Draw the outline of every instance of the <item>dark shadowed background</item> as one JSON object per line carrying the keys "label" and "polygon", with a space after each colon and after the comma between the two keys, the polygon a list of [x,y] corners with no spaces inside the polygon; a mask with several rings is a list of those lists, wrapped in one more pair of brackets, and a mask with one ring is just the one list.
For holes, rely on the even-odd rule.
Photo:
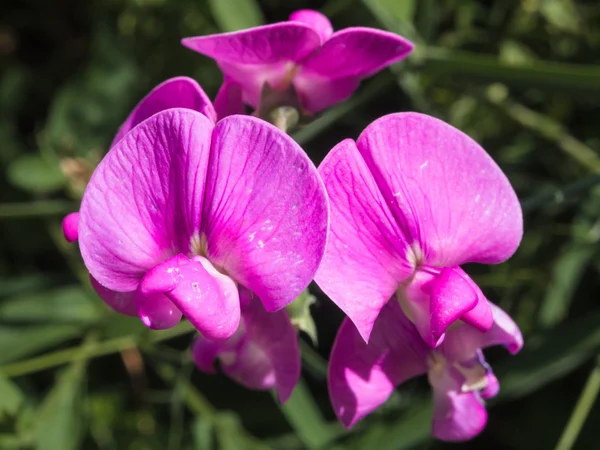
{"label": "dark shadowed background", "polygon": [[[600,348],[600,246],[600,3],[592,0],[339,0],[317,1],[283,0],[2,0],[0,16],[0,449],[56,450],[95,449],[312,449],[543,449],[597,449],[600,406],[592,407],[600,385],[600,368],[595,364]],[[317,164],[341,138],[356,137],[369,122],[385,113],[413,110],[438,116],[465,131],[481,143],[506,172],[523,203],[526,231],[522,247],[508,263],[492,267],[466,267],[488,296],[513,315],[525,334],[526,349],[512,358],[501,348],[486,352],[502,384],[501,394],[489,404],[490,421],[484,433],[468,444],[446,445],[429,438],[431,402],[426,380],[411,381],[400,388],[390,401],[349,433],[336,423],[326,392],[325,363],[342,314],[313,286],[318,302],[311,308],[318,325],[318,346],[303,339],[304,378],[289,403],[280,409],[270,393],[249,392],[222,376],[206,376],[194,370],[187,352],[193,335],[188,323],[166,332],[148,332],[138,320],[111,313],[91,290],[76,247],[63,242],[59,224],[63,214],[76,210],[86,177],[103,154],[130,108],[154,86],[170,76],[193,76],[214,97],[222,76],[213,61],[182,48],[179,38],[241,28],[285,19],[294,9],[314,7],[328,15],[337,29],[357,25],[386,28],[412,39],[417,48],[409,59],[364,82],[358,93],[294,135]]]}

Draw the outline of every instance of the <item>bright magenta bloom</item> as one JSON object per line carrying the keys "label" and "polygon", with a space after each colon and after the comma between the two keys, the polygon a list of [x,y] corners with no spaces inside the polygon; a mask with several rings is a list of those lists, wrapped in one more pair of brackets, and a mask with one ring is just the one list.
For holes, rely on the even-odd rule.
{"label": "bright magenta bloom", "polygon": [[202,336],[198,337],[193,346],[193,357],[198,369],[208,373],[215,373],[214,362],[218,359],[220,367],[228,376],[249,389],[264,390],[275,389],[281,402],[287,401],[300,377],[301,365],[297,334],[285,309],[269,314],[258,299],[247,295],[242,297],[242,320],[238,329],[234,335],[225,341],[212,341]]}
{"label": "bright magenta bloom", "polygon": [[[217,115],[209,98],[197,82],[187,77],[176,77],[167,80],[157,86],[138,103],[121,126],[109,147],[111,148],[119,141],[134,127],[158,112],[171,108],[188,108],[202,113],[214,123],[217,119]],[[75,212],[68,215],[63,219],[62,226],[64,237],[69,242],[75,242],[78,238],[78,231],[79,213]],[[97,284],[92,281],[93,286]]]}
{"label": "bright magenta bloom", "polygon": [[315,279],[321,288],[352,320],[363,338],[368,341],[374,323],[387,301],[398,302],[428,345],[433,348],[441,344],[449,326],[460,320],[484,332],[492,326],[492,311],[480,289],[459,266],[467,262],[498,263],[510,257],[518,247],[522,234],[522,213],[517,197],[505,175],[483,149],[466,135],[438,119],[415,113],[399,113],[380,118],[365,129],[356,142],[349,140],[342,141],[328,155],[319,168],[330,199],[331,211],[330,238],[323,261]]}
{"label": "bright magenta bloom", "polygon": [[214,124],[214,110],[197,85],[188,79],[175,79],[161,85],[142,101],[125,123],[112,148],[94,172],[83,197],[79,220],[79,239],[81,252],[96,289],[104,300],[115,309],[126,314],[137,313],[150,328],[166,328],[176,325],[183,313],[207,339],[228,339],[238,330],[240,319],[240,296],[253,293],[260,299],[267,311],[277,311],[295,299],[312,279],[323,254],[328,223],[327,197],[316,169],[304,152],[292,139],[268,123],[248,116],[231,116]]}
{"label": "bright magenta bloom", "polygon": [[331,24],[325,16],[313,10],[301,10],[292,14],[289,21],[262,26],[236,32],[187,38],[182,40],[184,46],[214,59],[224,73],[225,79],[214,104],[220,117],[243,111],[243,103],[257,108],[260,102],[260,95],[265,83],[277,91],[284,91],[293,84],[305,112],[311,115],[346,99],[357,89],[361,80],[406,57],[412,50],[413,46],[409,41],[395,34],[372,28],[354,27],[334,32]]}
{"label": "bright magenta bloom", "polygon": [[405,316],[398,303],[393,301],[386,304],[376,322],[368,344],[362,338],[350,320],[346,319],[338,332],[330,360],[328,379],[330,395],[335,412],[346,427],[350,427],[384,403],[398,385],[415,376],[426,374],[433,391],[434,411],[432,429],[432,434],[439,439],[450,441],[468,440],[480,433],[487,421],[487,414],[483,400],[495,396],[499,390],[499,383],[484,359],[481,349],[492,345],[504,345],[512,355],[519,351],[523,344],[523,338],[517,326],[508,315],[498,307],[490,303],[493,316],[493,326],[486,332],[482,332],[467,324],[462,324],[447,331],[446,339],[438,348],[432,349],[422,341],[415,327]]}

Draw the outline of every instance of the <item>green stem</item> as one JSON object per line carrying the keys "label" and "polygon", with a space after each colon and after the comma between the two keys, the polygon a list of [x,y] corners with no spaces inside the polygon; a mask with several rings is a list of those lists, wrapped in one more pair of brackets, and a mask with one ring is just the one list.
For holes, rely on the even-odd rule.
{"label": "green stem", "polygon": [[512,100],[507,96],[507,92],[501,89],[489,89],[486,97],[489,102],[499,107],[507,115],[512,119],[524,127],[533,131],[545,138],[553,142],[567,155],[589,170],[594,173],[600,173],[600,158],[594,150],[568,133],[568,131],[559,123],[549,117],[532,110],[521,104]]}
{"label": "green stem", "polygon": [[588,95],[592,93],[600,91],[600,66],[547,61],[536,61],[534,65],[513,65],[499,61],[497,55],[483,55],[479,53],[446,49],[437,47],[429,47],[423,51],[424,57],[419,63],[419,72],[428,75],[438,75],[446,78],[455,79],[459,77],[466,82],[472,79],[509,84],[548,90],[554,93],[558,90],[562,90],[572,93],[577,92]]}
{"label": "green stem", "polygon": [[305,366],[311,373],[314,377],[321,380],[325,380],[327,375],[327,361],[322,358],[309,344],[302,339],[299,339],[299,343],[301,352],[302,360]]}
{"label": "green stem", "polygon": [[[0,366],[0,372],[9,377],[16,377],[47,369],[69,363],[75,361],[83,361],[115,353],[138,346],[140,340],[140,336],[132,335],[89,344],[83,344],[79,346],[46,354],[23,361]],[[151,333],[148,338],[147,343],[153,343],[162,341],[191,332],[195,328],[187,321],[169,330]]]}
{"label": "green stem", "polygon": [[574,445],[579,434],[600,391],[600,356],[598,356],[594,367],[589,375],[583,390],[576,405],[555,449],[556,450],[570,450]]}
{"label": "green stem", "polygon": [[[220,423],[220,418],[219,413],[205,397],[187,380],[183,380],[177,376],[177,372],[174,367],[166,363],[157,363],[152,365],[160,377],[166,382],[174,387],[176,386],[181,390],[182,398],[189,410],[196,415],[210,422],[213,427],[218,427]],[[249,434],[244,429],[238,428],[239,432],[242,433],[247,444],[247,448],[257,450],[267,450],[270,448],[263,444],[257,439]]]}
{"label": "green stem", "polygon": [[166,363],[157,363],[153,365],[160,377],[169,384],[174,386],[178,384],[183,398],[190,411],[197,415],[202,416],[210,420],[214,420],[217,413],[215,409],[190,383],[180,379],[177,375],[177,372],[174,367]]}
{"label": "green stem", "polygon": [[78,204],[73,202],[58,200],[43,200],[45,201],[40,201],[17,203],[8,203],[0,204],[0,219],[18,219],[34,217],[58,216],[78,210]]}
{"label": "green stem", "polygon": [[585,192],[597,185],[600,184],[600,175],[594,174],[561,188],[554,189],[539,193],[534,196],[524,199],[521,203],[524,212],[528,213],[533,211],[542,206],[549,204],[560,204]]}
{"label": "green stem", "polygon": [[338,424],[330,425],[326,422],[318,406],[315,402],[304,380],[300,379],[291,396],[286,403],[280,405],[279,407],[294,430],[307,449],[324,449],[334,439],[344,431],[340,428]]}

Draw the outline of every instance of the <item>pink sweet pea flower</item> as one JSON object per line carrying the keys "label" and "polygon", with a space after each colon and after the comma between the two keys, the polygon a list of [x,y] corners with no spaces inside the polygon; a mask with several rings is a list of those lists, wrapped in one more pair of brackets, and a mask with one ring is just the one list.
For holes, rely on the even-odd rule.
{"label": "pink sweet pea flower", "polygon": [[301,10],[292,14],[289,21],[272,24],[235,32],[187,38],[182,40],[183,45],[215,60],[223,72],[225,79],[215,101],[215,105],[220,117],[243,111],[243,103],[258,109],[262,89],[265,83],[277,91],[285,91],[292,86],[297,93],[304,112],[312,115],[348,98],[358,87],[361,80],[406,57],[412,50],[413,46],[409,41],[395,34],[376,29],[361,27],[351,27],[334,33],[330,21],[317,11]]}
{"label": "pink sweet pea flower", "polygon": [[253,292],[269,312],[277,311],[293,301],[311,281],[324,252],[328,222],[328,205],[323,185],[313,164],[299,146],[287,135],[264,121],[246,116],[232,116],[215,123],[206,115],[186,107],[162,110],[135,126],[115,144],[94,172],[83,197],[79,220],[79,241],[82,256],[100,296],[113,308],[126,314],[137,313],[147,326],[157,329],[173,327],[184,314],[206,338],[213,340],[227,339],[238,329],[240,318],[240,296]]}
{"label": "pink sweet pea flower", "polygon": [[415,327],[406,317],[397,302],[388,302],[376,322],[368,345],[362,338],[350,320],[345,318],[336,338],[329,363],[328,381],[330,396],[335,412],[346,427],[351,427],[386,401],[396,387],[411,378],[426,373],[433,392],[434,407],[432,433],[436,438],[448,441],[461,441],[471,439],[482,431],[487,421],[487,414],[483,400],[495,396],[499,389],[498,381],[484,359],[481,349],[492,345],[504,345],[512,355],[519,351],[523,344],[523,338],[517,326],[507,314],[498,307],[490,303],[493,316],[493,326],[486,332],[482,332],[467,324],[461,324],[449,330],[443,343],[437,349],[432,349],[424,343]]}
{"label": "pink sweet pea flower", "polygon": [[[209,98],[197,82],[187,77],[176,77],[167,80],[157,86],[137,104],[121,126],[111,144],[110,149],[135,126],[158,112],[171,108],[188,108],[202,113],[214,123],[217,119],[216,112]],[[62,225],[64,237],[69,242],[75,242],[78,238],[78,230],[79,212],[69,213],[63,220]]]}
{"label": "pink sweet pea flower", "polygon": [[264,390],[275,389],[281,402],[287,401],[299,379],[301,369],[300,354],[296,331],[292,325],[285,309],[272,313],[266,311],[260,301],[250,295],[242,301],[242,318],[239,328],[233,336],[223,341],[212,341],[202,336],[198,337],[193,346],[192,355],[198,368],[207,373],[215,373],[214,362],[218,359],[221,370],[231,378],[249,389]]}
{"label": "pink sweet pea flower", "polygon": [[449,326],[459,320],[485,331],[492,326],[491,310],[482,292],[458,265],[470,262],[499,263],[510,257],[518,247],[522,234],[522,213],[517,197],[505,175],[485,151],[465,134],[436,118],[414,113],[398,113],[380,118],[366,128],[356,142],[348,139],[335,146],[318,168],[330,197],[331,213],[330,237],[325,255],[315,280],[323,290],[352,320],[366,342],[379,312],[390,299],[398,301],[427,344],[434,348],[441,343]]}

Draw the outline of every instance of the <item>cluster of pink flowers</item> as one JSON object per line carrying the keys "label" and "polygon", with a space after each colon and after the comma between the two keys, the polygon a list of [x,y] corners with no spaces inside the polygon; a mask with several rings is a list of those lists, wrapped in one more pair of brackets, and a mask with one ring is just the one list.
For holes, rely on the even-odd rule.
{"label": "cluster of pink flowers", "polygon": [[465,134],[438,119],[417,113],[392,113],[370,124],[356,141],[346,139],[335,146],[317,169],[298,144],[282,130],[259,118],[243,114],[248,106],[258,112],[267,91],[271,102],[295,96],[300,115],[312,115],[350,97],[364,78],[408,56],[413,45],[396,34],[368,28],[348,28],[335,33],[327,17],[307,9],[293,13],[289,21],[237,32],[183,39],[184,46],[215,59],[225,77],[214,104],[194,80],[184,77],[169,79],[155,88],[137,105],[118,132],[105,159],[97,166],[83,196],[80,211],[67,216],[62,225],[68,241],[77,240],[94,289],[109,306],[121,313],[138,317],[151,329],[173,328],[185,316],[200,333],[192,349],[197,368],[213,374],[216,360],[224,373],[251,389],[275,389],[284,403],[299,380],[301,364],[296,331],[285,309],[314,280],[347,316],[338,332],[329,363],[329,391],[336,414],[348,428],[382,404],[399,384],[422,373],[428,376],[434,399],[433,435],[444,440],[466,440],[481,432],[488,418],[483,401],[497,394],[500,385],[483,356],[482,347],[504,345],[512,354],[520,350],[524,341],[513,319],[490,301],[459,265],[471,262],[493,264],[505,261],[516,251],[522,236],[522,214],[517,197],[505,175],[485,151]]}

